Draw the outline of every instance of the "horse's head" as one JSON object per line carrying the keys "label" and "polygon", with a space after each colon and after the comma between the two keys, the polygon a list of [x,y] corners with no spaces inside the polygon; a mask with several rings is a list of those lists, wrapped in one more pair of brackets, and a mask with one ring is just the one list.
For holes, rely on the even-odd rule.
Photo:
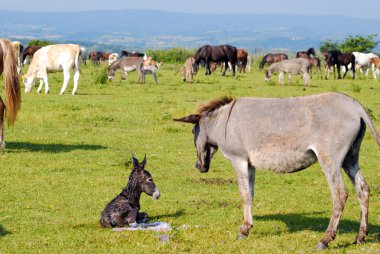
{"label": "horse's head", "polygon": [[34,86],[35,82],[35,75],[30,75],[24,74],[22,77],[23,82],[25,86],[25,93],[30,93],[33,86]]}
{"label": "horse's head", "polygon": [[173,120],[176,121],[195,124],[192,131],[194,136],[194,144],[197,150],[198,159],[195,165],[196,168],[202,173],[208,172],[210,166],[211,160],[218,147],[208,142],[208,138],[204,124],[204,122],[199,114],[195,114],[176,119]]}

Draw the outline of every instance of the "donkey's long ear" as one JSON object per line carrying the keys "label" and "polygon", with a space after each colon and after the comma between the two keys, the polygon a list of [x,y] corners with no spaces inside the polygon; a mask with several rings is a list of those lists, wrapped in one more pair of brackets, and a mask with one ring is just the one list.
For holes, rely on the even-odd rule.
{"label": "donkey's long ear", "polygon": [[132,160],[133,168],[134,170],[139,168],[139,163],[137,158],[133,157],[132,156]]}
{"label": "donkey's long ear", "polygon": [[143,160],[140,164],[139,167],[140,169],[144,169],[146,164],[146,153]]}
{"label": "donkey's long ear", "polygon": [[189,115],[182,118],[174,119],[173,120],[175,121],[189,123],[198,124],[200,119],[200,115],[198,114],[191,114],[193,115]]}

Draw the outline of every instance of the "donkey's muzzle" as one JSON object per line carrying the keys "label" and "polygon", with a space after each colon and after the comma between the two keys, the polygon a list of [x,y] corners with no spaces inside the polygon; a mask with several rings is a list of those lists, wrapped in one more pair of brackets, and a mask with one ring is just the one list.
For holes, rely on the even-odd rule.
{"label": "donkey's muzzle", "polygon": [[209,168],[209,167],[202,166],[198,161],[197,161],[195,165],[196,168],[200,170],[199,171],[202,173],[204,173],[208,172]]}
{"label": "donkey's muzzle", "polygon": [[156,199],[154,200],[159,199],[160,195],[159,189],[156,187],[154,193],[152,195],[153,199]]}

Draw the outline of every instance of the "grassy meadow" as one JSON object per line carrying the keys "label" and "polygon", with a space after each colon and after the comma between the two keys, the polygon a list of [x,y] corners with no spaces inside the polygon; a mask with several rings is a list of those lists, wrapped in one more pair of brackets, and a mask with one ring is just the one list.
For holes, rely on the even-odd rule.
{"label": "grassy meadow", "polygon": [[[291,85],[277,86],[277,76],[273,76],[270,82],[264,82],[264,72],[259,72],[256,63],[248,73],[222,77],[217,73],[206,77],[202,68],[191,84],[182,82],[179,73],[180,65],[164,65],[158,76],[159,85],[155,85],[151,76],[147,75],[147,85],[138,84],[136,73],[131,73],[128,79],[120,82],[118,73],[113,83],[97,84],[93,82],[101,69],[89,65],[83,67],[76,96],[71,95],[72,79],[64,96],[59,95],[63,78],[62,73],[49,74],[50,94],[36,94],[36,86],[30,94],[25,94],[22,86],[22,107],[15,125],[5,129],[6,149],[0,156],[0,253],[288,253],[316,253],[315,246],[322,237],[328,225],[332,207],[330,192],[319,164],[298,173],[283,175],[257,170],[253,208],[254,226],[247,240],[236,241],[237,230],[242,223],[243,212],[236,179],[230,163],[218,152],[213,159],[209,173],[202,174],[194,167],[196,156],[190,125],[173,122],[171,119],[193,113],[199,104],[220,96],[290,97],[332,91],[343,92],[359,100],[368,110],[378,131],[380,131],[380,83],[362,76],[352,80],[349,76],[342,80],[311,78],[311,87],[304,89],[300,76],[295,76]],[[133,231],[115,232],[100,227],[98,221],[104,206],[125,187],[132,165],[124,166],[133,153],[141,160],[147,154],[147,167],[161,192],[161,199],[154,201],[144,193],[141,198],[141,211],[147,212],[154,221],[169,222],[173,230],[167,233],[147,231]],[[351,245],[359,228],[360,207],[354,189],[345,175],[345,180],[349,195],[337,237],[325,253],[380,253],[380,151],[368,129],[362,145],[360,162],[363,173],[371,189],[369,216],[369,234],[366,245]],[[169,235],[169,241],[163,244],[158,237],[164,234]],[[4,99],[4,85],[1,77],[0,86],[1,95]]]}

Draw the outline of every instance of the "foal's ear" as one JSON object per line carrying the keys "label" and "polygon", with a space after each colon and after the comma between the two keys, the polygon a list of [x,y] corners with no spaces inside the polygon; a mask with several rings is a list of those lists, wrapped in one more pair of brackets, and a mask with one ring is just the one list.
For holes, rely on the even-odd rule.
{"label": "foal's ear", "polygon": [[139,163],[137,158],[133,157],[132,158],[133,169],[138,169],[139,167]]}
{"label": "foal's ear", "polygon": [[175,121],[189,123],[198,124],[200,120],[200,115],[198,114],[191,114],[193,115],[189,115],[182,118],[174,119],[173,120]]}
{"label": "foal's ear", "polygon": [[145,168],[146,160],[146,154],[145,154],[144,158],[140,165],[139,166],[140,169],[144,169]]}

